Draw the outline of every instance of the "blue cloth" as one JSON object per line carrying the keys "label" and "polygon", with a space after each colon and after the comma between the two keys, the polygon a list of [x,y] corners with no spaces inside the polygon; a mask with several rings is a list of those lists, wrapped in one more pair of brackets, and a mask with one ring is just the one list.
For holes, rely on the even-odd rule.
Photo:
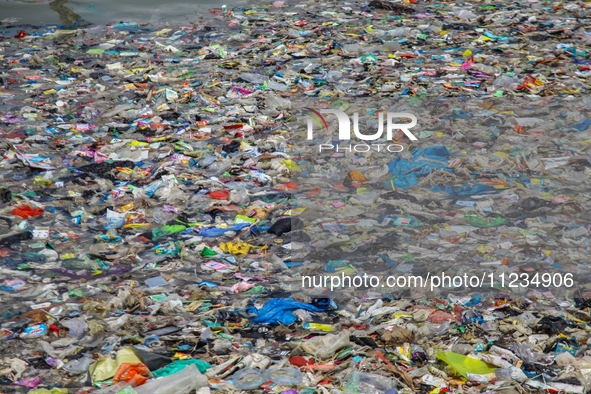
{"label": "blue cloth", "polygon": [[260,309],[253,307],[247,309],[248,313],[258,316],[252,319],[253,323],[269,324],[279,324],[288,325],[293,324],[296,320],[296,316],[291,312],[298,309],[303,309],[314,312],[321,312],[326,311],[310,304],[299,302],[289,299],[283,299],[275,298],[266,302],[264,306]]}

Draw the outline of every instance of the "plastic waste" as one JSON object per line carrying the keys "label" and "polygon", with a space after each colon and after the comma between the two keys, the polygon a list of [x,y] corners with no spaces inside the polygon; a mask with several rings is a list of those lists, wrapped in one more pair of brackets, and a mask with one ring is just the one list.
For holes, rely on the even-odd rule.
{"label": "plastic waste", "polygon": [[[404,393],[439,390],[515,391],[582,393],[591,390],[588,318],[591,305],[589,254],[591,164],[589,154],[591,65],[588,3],[499,2],[483,4],[372,0],[351,3],[278,0],[221,6],[172,3],[149,14],[136,7],[132,22],[120,11],[117,21],[107,21],[108,5],[67,9],[50,2],[67,20],[29,24],[43,6],[16,16],[17,1],[0,17],[0,255],[2,384],[21,391],[94,390],[99,394],[170,393],[245,390],[305,392],[314,384],[330,391]],[[457,389],[458,377],[469,383]]]}
{"label": "plastic waste", "polygon": [[92,363],[93,359],[91,355],[86,355],[81,358],[70,361],[63,366],[63,369],[69,373],[76,375],[81,374],[87,371]]}
{"label": "plastic waste", "polygon": [[301,383],[303,379],[302,375],[297,369],[291,368],[278,368],[280,369],[266,370],[264,377],[266,381],[271,381],[280,385],[290,386],[291,385],[297,385]]}
{"label": "plastic waste", "polygon": [[191,364],[179,372],[163,377],[151,380],[139,387],[135,389],[138,394],[187,394],[194,390],[197,390],[208,385],[206,377],[199,372],[195,364]]}
{"label": "plastic waste", "polygon": [[118,383],[123,381],[131,383],[134,386],[140,386],[148,381],[150,373],[148,367],[143,364],[139,363],[122,363],[118,368],[113,378],[113,383]]}
{"label": "plastic waste", "polygon": [[156,377],[168,376],[169,375],[174,374],[182,370],[191,364],[195,364],[200,373],[205,373],[207,369],[211,368],[210,364],[204,361],[200,360],[177,360],[160,369],[153,371],[153,375]]}
{"label": "plastic waste", "polygon": [[478,379],[482,376],[488,375],[494,372],[496,368],[492,368],[482,361],[469,357],[452,352],[447,352],[443,353],[438,350],[437,353],[437,358],[448,364],[462,376],[468,379]]}
{"label": "plastic waste", "polygon": [[381,394],[393,389],[396,390],[396,382],[393,380],[386,377],[374,374],[354,371],[349,377],[345,386],[347,392],[356,393]]}
{"label": "plastic waste", "polygon": [[338,351],[350,345],[349,333],[345,331],[339,334],[329,334],[325,336],[317,337],[309,340],[302,344],[302,349],[307,352],[321,359],[325,359],[331,357]]}
{"label": "plastic waste", "polygon": [[257,368],[245,368],[235,373],[232,379],[232,383],[235,388],[245,390],[249,390],[257,388],[267,381],[265,375],[263,371]]}
{"label": "plastic waste", "polygon": [[79,339],[84,337],[88,328],[88,324],[84,320],[80,319],[72,319],[62,323],[62,324],[69,329],[69,334],[72,338]]}

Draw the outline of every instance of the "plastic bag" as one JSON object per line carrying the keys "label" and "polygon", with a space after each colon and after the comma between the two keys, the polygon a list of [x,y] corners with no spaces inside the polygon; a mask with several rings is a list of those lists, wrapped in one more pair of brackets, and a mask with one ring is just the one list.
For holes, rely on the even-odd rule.
{"label": "plastic bag", "polygon": [[484,362],[470,357],[451,352],[442,353],[438,348],[437,353],[437,358],[445,362],[453,368],[463,377],[469,380],[474,380],[474,376],[468,376],[471,375],[487,375],[494,372],[496,368],[490,366]]}
{"label": "plastic bag", "polygon": [[160,354],[136,348],[132,347],[128,347],[117,352],[117,359],[118,363],[127,362],[141,362],[147,366],[152,371],[158,370],[168,365],[172,362],[171,358]]}
{"label": "plastic bag", "polygon": [[292,324],[297,320],[292,311],[299,309],[303,309],[314,312],[322,312],[326,311],[322,309],[310,304],[299,302],[289,299],[280,299],[276,298],[267,301],[263,307],[259,309],[253,308],[248,308],[247,312],[256,316],[251,320],[255,323],[270,324],[278,324],[280,323],[286,326]]}
{"label": "plastic bag", "polygon": [[459,19],[472,20],[476,19],[478,16],[472,12],[468,10],[461,10],[455,13],[455,14]]}
{"label": "plastic bag", "polygon": [[334,335],[332,334],[311,339],[305,342],[301,345],[303,350],[319,358],[324,359],[331,357],[338,351],[351,345],[348,331],[344,331],[339,334]]}
{"label": "plastic bag", "polygon": [[137,394],[187,394],[199,388],[208,386],[207,378],[199,372],[195,364],[192,364],[178,372],[174,374],[152,380],[149,382],[141,386],[136,388]]}
{"label": "plastic bag", "polygon": [[530,348],[530,346],[525,344],[521,345],[517,344],[515,344],[509,349],[514,352],[516,356],[522,360],[527,363],[536,363],[537,359],[534,354]]}
{"label": "plastic bag", "polygon": [[345,386],[346,392],[354,393],[375,394],[380,394],[385,393],[389,390],[396,389],[397,384],[393,379],[386,377],[374,374],[355,371],[349,377]]}
{"label": "plastic bag", "polygon": [[284,218],[280,219],[271,226],[267,232],[274,234],[279,237],[285,233],[291,232],[292,229],[301,228],[303,224],[300,219],[296,218]]}
{"label": "plastic bag", "polygon": [[74,360],[69,361],[68,363],[64,365],[63,369],[68,372],[75,375],[87,372],[94,359],[89,355],[87,355],[82,358]]}
{"label": "plastic bag", "polygon": [[207,194],[213,199],[218,200],[228,200],[229,194],[230,196],[230,191],[224,190],[219,190],[217,191],[212,191]]}
{"label": "plastic bag", "polygon": [[438,310],[429,315],[429,316],[427,320],[430,322],[435,323],[439,323],[443,322],[447,320],[456,320],[455,316],[449,313],[442,311]]}
{"label": "plastic bag", "polygon": [[213,351],[214,353],[219,355],[226,354],[232,346],[232,342],[230,340],[226,339],[216,339],[213,344]]}
{"label": "plastic bag", "polygon": [[133,385],[140,386],[144,384],[149,378],[150,372],[149,368],[145,365],[141,363],[124,363],[120,365],[113,378],[113,383],[118,383],[122,381],[128,382]]}
{"label": "plastic bag", "polygon": [[233,203],[240,205],[246,205],[250,203],[250,199],[248,194],[246,190],[242,189],[238,190],[235,190],[229,193],[228,200]]}
{"label": "plastic bag", "polygon": [[169,364],[165,367],[153,372],[154,377],[161,377],[170,375],[179,372],[188,366],[194,364],[201,373],[205,373],[207,369],[212,368],[210,364],[204,361],[191,359],[192,360],[178,360],[173,362]]}
{"label": "plastic bag", "polygon": [[[265,103],[267,108],[271,108],[275,110],[286,110],[291,109],[292,104],[290,100],[286,98],[279,97],[274,95],[273,95],[266,98]],[[278,84],[275,81],[274,84]],[[283,84],[279,84],[277,85],[281,85]],[[280,89],[278,90],[282,90],[284,89]]]}
{"label": "plastic bag", "polygon": [[84,337],[88,329],[88,325],[86,321],[82,319],[73,319],[63,322],[62,324],[69,329],[69,336],[76,339],[80,339]]}
{"label": "plastic bag", "polygon": [[231,161],[216,161],[207,167],[206,177],[212,177],[217,176],[223,173],[228,170],[232,167],[232,165]]}
{"label": "plastic bag", "polygon": [[19,216],[24,219],[33,218],[35,218],[42,215],[44,211],[44,210],[39,208],[35,209],[33,209],[29,206],[27,205],[23,205],[13,210],[11,213],[13,215]]}
{"label": "plastic bag", "polygon": [[265,80],[268,80],[268,78],[264,76],[258,74],[248,73],[243,73],[239,75],[239,79],[240,78],[248,82],[253,84],[260,85],[264,84]]}
{"label": "plastic bag", "polygon": [[117,361],[109,358],[102,358],[93,363],[90,367],[89,370],[92,381],[95,382],[104,381],[113,377],[117,371],[118,367]]}

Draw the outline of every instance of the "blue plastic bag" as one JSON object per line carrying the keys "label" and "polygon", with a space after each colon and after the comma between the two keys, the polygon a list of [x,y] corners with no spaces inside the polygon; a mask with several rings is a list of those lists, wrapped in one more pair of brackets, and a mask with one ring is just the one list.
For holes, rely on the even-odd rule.
{"label": "blue plastic bag", "polygon": [[408,160],[398,157],[387,165],[391,173],[398,176],[392,183],[386,183],[386,188],[391,188],[393,183],[394,188],[406,188],[418,184],[418,177],[425,176],[434,171],[443,170],[453,172],[452,169],[447,168],[447,162],[451,154],[445,146],[437,146],[418,149],[412,152],[412,159]]}
{"label": "blue plastic bag", "polygon": [[203,228],[199,231],[198,235],[200,236],[209,237],[216,237],[222,235],[226,232],[231,231],[237,231],[242,229],[251,225],[251,223],[238,223],[240,224],[236,224],[231,228],[216,228],[218,227]]}
{"label": "blue plastic bag", "polygon": [[289,299],[282,299],[276,298],[268,301],[265,304],[260,310],[253,307],[247,309],[248,313],[258,316],[252,319],[253,323],[269,324],[279,324],[288,325],[293,324],[296,320],[296,316],[291,312],[298,309],[303,309],[314,312],[324,312],[325,310],[306,303],[299,302]]}

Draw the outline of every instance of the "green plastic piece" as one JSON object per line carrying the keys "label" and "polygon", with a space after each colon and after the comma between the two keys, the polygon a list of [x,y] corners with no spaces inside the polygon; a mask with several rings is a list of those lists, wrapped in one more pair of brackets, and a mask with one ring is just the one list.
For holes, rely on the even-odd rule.
{"label": "green plastic piece", "polygon": [[490,219],[486,219],[481,217],[475,216],[466,216],[465,218],[470,221],[473,226],[484,228],[501,226],[508,221],[500,216],[496,216],[495,218]]}
{"label": "green plastic piece", "polygon": [[486,375],[494,372],[496,368],[490,366],[484,362],[476,359],[452,352],[448,352],[442,353],[438,348],[437,358],[445,362],[458,372],[462,377],[468,380],[471,380],[467,374]]}
{"label": "green plastic piece", "polygon": [[181,371],[188,366],[194,364],[201,373],[204,373],[207,369],[212,368],[210,364],[204,361],[200,360],[190,359],[192,360],[178,360],[173,362],[165,367],[158,370],[152,372],[155,377],[161,377],[171,375]]}

